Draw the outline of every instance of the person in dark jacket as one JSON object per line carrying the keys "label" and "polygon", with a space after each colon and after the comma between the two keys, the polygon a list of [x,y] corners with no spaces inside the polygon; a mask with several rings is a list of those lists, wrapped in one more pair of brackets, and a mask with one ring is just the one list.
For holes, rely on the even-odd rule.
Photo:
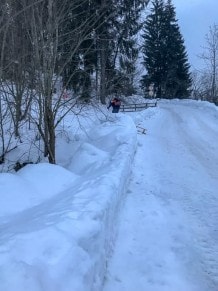
{"label": "person in dark jacket", "polygon": [[121,105],[121,101],[117,98],[113,98],[111,102],[110,100],[110,103],[108,107],[107,108],[108,110],[111,106],[112,108],[112,113],[118,113]]}

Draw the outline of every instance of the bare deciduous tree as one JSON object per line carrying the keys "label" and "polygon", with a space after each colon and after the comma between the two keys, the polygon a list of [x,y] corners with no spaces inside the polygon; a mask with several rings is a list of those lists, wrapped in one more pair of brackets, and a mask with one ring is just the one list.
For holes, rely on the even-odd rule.
{"label": "bare deciduous tree", "polygon": [[[98,19],[105,13],[104,9],[100,10],[98,15],[94,12],[79,25],[73,26],[71,32],[67,31],[67,38],[62,35],[66,33],[62,28],[63,23],[69,18],[82,16],[76,14],[81,4],[88,3],[87,0],[75,0],[71,2],[65,0],[61,1],[57,0],[47,0],[31,7],[30,31],[29,35],[33,53],[34,68],[37,73],[36,80],[36,89],[38,96],[37,100],[39,113],[38,120],[35,121],[45,146],[44,153],[48,158],[50,163],[55,163],[55,129],[60,121],[75,105],[75,100],[66,100],[63,103],[63,92],[54,98],[54,89],[58,80],[56,76],[60,76],[65,67],[75,54],[77,54],[82,43],[89,38],[90,32],[98,23]],[[67,44],[68,49],[65,53],[65,61],[62,63],[59,62],[60,53],[58,48]],[[58,115],[61,111],[63,106],[68,104],[68,108],[62,115]],[[73,77],[74,71],[69,78]]]}
{"label": "bare deciduous tree", "polygon": [[205,62],[207,66],[207,69],[209,73],[210,77],[210,93],[209,91],[210,97],[210,101],[211,101],[218,105],[218,25],[216,24],[215,24],[209,28],[209,32],[206,36],[206,45],[204,48],[204,52],[201,56]]}

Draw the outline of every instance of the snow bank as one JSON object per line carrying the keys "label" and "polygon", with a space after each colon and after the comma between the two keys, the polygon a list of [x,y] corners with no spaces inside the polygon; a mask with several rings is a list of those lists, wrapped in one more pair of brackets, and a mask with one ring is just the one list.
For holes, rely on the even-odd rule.
{"label": "snow bank", "polygon": [[37,165],[29,165],[22,169],[16,174],[12,174],[6,173],[0,174],[0,217],[2,216],[14,214],[34,206],[64,190],[66,188],[76,179],[76,175],[56,165],[44,164],[39,164]]}
{"label": "snow bank", "polygon": [[[125,116],[114,118],[110,121],[103,122],[89,131],[87,139],[76,148],[72,160],[68,162],[70,172],[58,166],[44,164],[38,165],[31,165],[14,175],[0,174],[0,196],[1,202],[5,201],[1,209],[2,221],[0,227],[0,273],[0,291],[24,290],[39,291],[45,290],[50,291],[97,291],[101,289],[108,260],[111,253],[116,235],[119,210],[123,202],[136,146],[136,129],[132,119]],[[15,185],[16,191],[12,190]]]}

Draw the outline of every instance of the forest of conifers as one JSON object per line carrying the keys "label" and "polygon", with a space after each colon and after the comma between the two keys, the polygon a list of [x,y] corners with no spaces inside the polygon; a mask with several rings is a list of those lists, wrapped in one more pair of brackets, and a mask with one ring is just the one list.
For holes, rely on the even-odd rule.
{"label": "forest of conifers", "polygon": [[[197,86],[196,76],[192,77],[189,70],[188,57],[176,18],[176,12],[171,0],[32,0],[1,0],[0,5],[0,137],[0,163],[4,163],[6,154],[13,149],[12,140],[21,140],[20,128],[25,121],[37,128],[37,134],[44,144],[43,153],[50,163],[55,163],[55,148],[56,128],[68,113],[77,105],[91,102],[93,98],[102,104],[106,104],[108,95],[129,96],[136,93],[139,87],[144,96],[147,97],[148,90],[152,84],[154,89],[152,97],[177,98],[193,97],[203,99],[207,96],[212,96],[211,101],[216,95],[216,76],[212,74],[212,85],[206,91]],[[140,76],[139,65],[145,68]]]}

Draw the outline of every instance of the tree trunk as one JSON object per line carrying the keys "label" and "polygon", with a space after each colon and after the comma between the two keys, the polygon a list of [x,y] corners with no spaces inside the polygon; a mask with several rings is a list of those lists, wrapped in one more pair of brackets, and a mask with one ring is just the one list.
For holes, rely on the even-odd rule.
{"label": "tree trunk", "polygon": [[106,42],[103,38],[100,42],[100,100],[102,104],[106,104],[106,48]]}

